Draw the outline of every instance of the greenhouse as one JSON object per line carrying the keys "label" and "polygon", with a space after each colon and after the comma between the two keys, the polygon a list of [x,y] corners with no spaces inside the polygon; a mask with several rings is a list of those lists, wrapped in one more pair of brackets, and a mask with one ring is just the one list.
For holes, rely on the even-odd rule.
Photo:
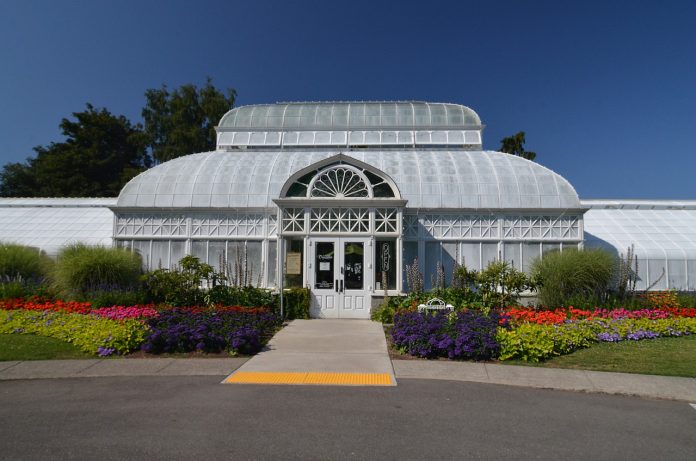
{"label": "greenhouse", "polygon": [[478,114],[463,105],[416,102],[338,102],[334,103],[285,103],[238,107],[228,112],[219,122],[217,150],[184,156],[158,165],[132,179],[115,199],[0,199],[0,240],[30,244],[54,254],[59,245],[71,241],[115,245],[139,252],[148,268],[171,267],[189,253],[216,267],[240,262],[259,285],[274,288],[304,286],[311,288],[313,317],[368,318],[371,307],[383,296],[407,292],[406,265],[418,264],[427,289],[440,277],[450,280],[455,263],[479,270],[495,259],[504,259],[523,271],[546,251],[600,245],[622,255],[632,246],[638,259],[639,288],[696,290],[696,201],[582,201],[568,180],[539,164],[509,154],[482,150],[482,124]]}

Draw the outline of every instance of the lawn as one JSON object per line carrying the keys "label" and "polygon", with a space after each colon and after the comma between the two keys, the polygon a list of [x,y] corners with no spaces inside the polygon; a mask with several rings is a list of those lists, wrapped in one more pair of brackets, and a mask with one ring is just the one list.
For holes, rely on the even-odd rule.
{"label": "lawn", "polygon": [[544,362],[534,363],[513,360],[498,362],[504,364],[560,368],[580,369],[602,371],[646,374],[672,376],[696,377],[696,334],[679,338],[664,338],[636,341],[624,341],[617,343],[598,343],[587,349],[581,349],[567,355],[555,357]]}
{"label": "lawn", "polygon": [[81,351],[76,347],[71,344],[52,338],[32,335],[14,334],[0,334],[0,361],[19,360],[40,360],[63,359],[86,359],[95,357]]}

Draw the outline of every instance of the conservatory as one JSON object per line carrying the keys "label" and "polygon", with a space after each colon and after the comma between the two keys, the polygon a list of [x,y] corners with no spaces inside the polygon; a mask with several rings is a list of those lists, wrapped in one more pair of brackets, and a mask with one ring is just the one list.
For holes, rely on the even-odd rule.
{"label": "conservatory", "polygon": [[[504,259],[521,270],[528,270],[531,262],[548,251],[587,245],[607,247],[619,255],[634,245],[640,278],[638,288],[696,290],[696,201],[582,201],[568,180],[537,163],[504,153],[481,150],[483,125],[475,111],[462,105],[419,102],[337,102],[329,103],[284,103],[238,107],[228,112],[219,122],[216,151],[187,155],[156,166],[129,181],[116,199],[0,199],[0,240],[23,243],[42,220],[70,220],[48,248],[38,235],[30,244],[55,253],[58,242],[81,240],[88,229],[102,229],[97,237],[140,253],[147,268],[172,267],[188,253],[218,268],[244,272],[245,281],[272,288],[310,287],[313,317],[366,318],[380,297],[408,291],[406,268],[415,264],[424,277],[425,288],[450,281],[455,263],[479,270],[493,260]],[[110,230],[104,237],[104,222]]]}

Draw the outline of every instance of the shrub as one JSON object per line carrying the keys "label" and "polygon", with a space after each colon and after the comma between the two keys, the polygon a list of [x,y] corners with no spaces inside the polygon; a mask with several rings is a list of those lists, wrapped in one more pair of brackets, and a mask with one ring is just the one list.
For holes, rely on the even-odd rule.
{"label": "shrub", "polygon": [[8,281],[20,279],[26,281],[40,282],[45,277],[46,273],[49,268],[51,261],[46,255],[41,253],[38,249],[21,245],[0,243],[0,281]]}
{"label": "shrub", "polygon": [[65,298],[83,299],[91,294],[106,291],[133,291],[139,287],[140,277],[142,273],[140,257],[137,253],[133,253],[126,249],[99,247],[91,247],[81,244],[75,244],[64,248],[58,255],[51,277],[54,285],[60,294]]}
{"label": "shrub", "polygon": [[379,306],[372,310],[370,317],[374,321],[380,322],[384,324],[392,324],[394,320],[395,308],[388,302],[384,302]]}
{"label": "shrub", "polygon": [[223,305],[227,306],[234,305],[252,307],[272,307],[274,304],[274,299],[271,290],[267,289],[250,286],[232,286],[218,285],[211,288],[203,295],[205,300],[205,305]]}
{"label": "shrub", "polygon": [[140,347],[144,339],[146,327],[143,323],[137,320],[124,320],[118,321],[95,316],[61,312],[20,310],[10,311],[0,310],[0,333],[9,334],[31,334],[50,337],[71,343],[83,351],[92,354],[103,356],[115,354],[124,354]]}
{"label": "shrub", "polygon": [[562,252],[554,251],[545,253],[542,258],[535,261],[532,266],[532,276],[537,284],[538,299],[544,306],[553,307],[568,305],[571,300],[577,301],[577,297],[594,300],[596,305],[601,304],[605,299],[614,277],[617,266],[617,259],[610,253],[601,249],[593,249],[581,250],[569,249]]}
{"label": "shrub", "polygon": [[[283,291],[284,311],[285,319],[291,320],[296,319],[310,319],[310,314],[311,294],[309,288],[292,288]],[[275,302],[275,306],[279,313],[280,300],[278,295]]]}
{"label": "shrub", "polygon": [[142,347],[144,351],[152,353],[190,352],[194,351],[215,352],[227,351],[233,354],[241,353],[251,354],[259,351],[264,343],[268,340],[278,325],[277,318],[270,310],[263,311],[238,309],[230,310],[193,309],[177,308],[160,312],[159,316],[146,320],[151,330]]}
{"label": "shrub", "polygon": [[394,344],[402,351],[417,356],[425,358],[446,357],[453,359],[464,359],[485,360],[497,356],[498,346],[496,339],[496,334],[501,318],[494,312],[489,317],[478,311],[464,311],[453,313],[438,311],[434,313],[411,311],[399,311],[394,316],[394,326],[391,331]]}
{"label": "shrub", "polygon": [[208,283],[212,279],[214,272],[212,266],[201,262],[197,257],[189,255],[180,260],[180,268],[168,269],[159,269],[142,276],[148,300],[157,303],[165,303],[177,307],[201,305],[206,304],[205,295],[201,287],[204,282]]}
{"label": "shrub", "polygon": [[513,267],[506,261],[494,261],[487,266],[487,268],[476,274],[476,279],[478,294],[483,304],[488,307],[504,307],[516,303],[521,292],[533,288],[534,284],[524,273],[519,271]]}

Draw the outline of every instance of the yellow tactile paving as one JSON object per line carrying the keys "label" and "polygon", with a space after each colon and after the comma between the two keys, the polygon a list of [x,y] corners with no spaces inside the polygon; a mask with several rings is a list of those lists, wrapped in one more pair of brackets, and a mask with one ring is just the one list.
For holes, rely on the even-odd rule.
{"label": "yellow tactile paving", "polygon": [[310,385],[342,385],[365,386],[391,386],[395,385],[391,375],[387,373],[335,373],[327,372],[252,372],[238,371],[226,378],[222,383],[249,384],[284,384],[299,385],[303,384]]}

